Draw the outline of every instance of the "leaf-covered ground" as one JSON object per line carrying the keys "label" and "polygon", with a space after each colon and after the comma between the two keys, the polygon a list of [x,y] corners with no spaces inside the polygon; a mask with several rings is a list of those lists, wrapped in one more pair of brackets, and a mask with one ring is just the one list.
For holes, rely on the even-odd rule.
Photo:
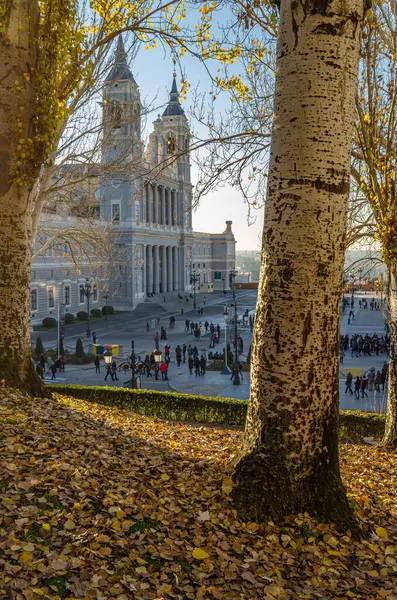
{"label": "leaf-covered ground", "polygon": [[55,400],[30,399],[5,390],[0,400],[0,598],[23,600],[50,598],[127,600],[132,599],[292,599],[309,598],[326,600],[336,598],[397,599],[397,520],[396,455],[368,445],[342,444],[341,451],[343,476],[362,522],[370,533],[366,540],[358,542],[336,532],[331,526],[315,523],[306,514],[287,520],[283,525],[243,523],[237,518],[230,501],[232,458],[241,441],[241,432],[199,427],[148,419],[131,413],[61,397]]}

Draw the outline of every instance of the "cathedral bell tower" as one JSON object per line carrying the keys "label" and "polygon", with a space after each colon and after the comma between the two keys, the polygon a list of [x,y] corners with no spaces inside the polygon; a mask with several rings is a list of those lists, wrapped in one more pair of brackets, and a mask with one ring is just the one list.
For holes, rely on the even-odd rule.
{"label": "cathedral bell tower", "polygon": [[142,159],[143,147],[141,140],[141,115],[142,107],[140,99],[139,89],[129,68],[122,36],[119,35],[113,66],[103,85],[102,116],[102,165],[110,165],[115,164],[116,168],[120,164],[140,164]]}

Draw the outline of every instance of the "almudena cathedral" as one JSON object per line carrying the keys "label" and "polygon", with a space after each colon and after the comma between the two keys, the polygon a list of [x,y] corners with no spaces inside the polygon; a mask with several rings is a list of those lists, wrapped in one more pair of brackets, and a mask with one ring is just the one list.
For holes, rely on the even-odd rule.
{"label": "almudena cathedral", "polygon": [[[77,268],[60,246],[55,244],[33,261],[31,272],[31,318],[36,322],[49,315],[56,316],[59,304],[65,304],[67,311],[75,314],[86,307],[85,285],[88,279],[91,285],[90,308],[100,308],[104,305],[103,294],[109,294],[108,303],[118,309],[131,310],[146,299],[171,294],[184,294],[192,290],[191,275],[195,274],[198,278],[195,289],[209,292],[229,288],[229,273],[235,266],[235,239],[231,228],[232,222],[227,220],[224,232],[216,234],[194,232],[192,226],[192,187],[190,171],[189,142],[190,133],[189,124],[180,103],[174,74],[169,100],[163,113],[154,123],[146,149],[141,139],[141,120],[142,108],[139,89],[129,68],[121,35],[118,41],[113,65],[103,85],[102,102],[101,162],[85,168],[89,172],[84,185],[92,199],[93,213],[100,223],[111,228],[110,239],[115,251],[109,253],[107,269],[95,269],[90,261],[82,261]],[[79,216],[65,210],[63,203],[55,200],[42,212],[40,228],[55,231],[59,228],[76,227]],[[112,166],[122,154],[121,166],[116,175]],[[73,165],[69,164],[61,168],[78,169]],[[115,255],[119,258],[112,264]]]}

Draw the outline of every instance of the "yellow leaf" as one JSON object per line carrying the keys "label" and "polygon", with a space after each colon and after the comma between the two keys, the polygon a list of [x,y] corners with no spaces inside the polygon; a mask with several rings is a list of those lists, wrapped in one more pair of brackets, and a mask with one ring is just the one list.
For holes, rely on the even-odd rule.
{"label": "yellow leaf", "polygon": [[33,554],[30,552],[24,552],[26,551],[22,552],[19,558],[19,561],[22,563],[28,563],[32,561],[33,559]]}
{"label": "yellow leaf", "polygon": [[199,548],[194,548],[193,552],[192,553],[193,558],[200,560],[201,560],[205,559],[209,557],[209,554],[205,551]]}
{"label": "yellow leaf", "polygon": [[147,573],[147,571],[146,567],[142,566],[138,567],[134,570],[139,574],[143,574],[142,575]]}
{"label": "yellow leaf", "polygon": [[50,524],[46,523],[44,523],[43,522],[42,527],[45,531],[50,531],[51,527]]}
{"label": "yellow leaf", "polygon": [[170,477],[165,473],[164,472],[161,476],[161,480],[162,479],[166,481],[170,479]]}
{"label": "yellow leaf", "polygon": [[65,522],[64,527],[64,529],[71,530],[73,530],[75,528],[75,524],[73,520],[69,519]]}
{"label": "yellow leaf", "polygon": [[24,545],[23,548],[25,552],[33,552],[35,547],[34,546],[32,543],[28,543]]}
{"label": "yellow leaf", "polygon": [[382,527],[377,527],[375,531],[377,535],[378,536],[384,538],[388,537],[388,533],[386,529]]}
{"label": "yellow leaf", "polygon": [[121,519],[126,516],[126,514],[123,510],[119,509],[116,512],[116,517],[119,519]]}
{"label": "yellow leaf", "polygon": [[29,461],[30,464],[34,464],[36,459],[34,458],[36,457],[32,455]]}
{"label": "yellow leaf", "polygon": [[230,478],[225,478],[222,482],[222,489],[225,494],[230,494],[232,490],[233,482]]}

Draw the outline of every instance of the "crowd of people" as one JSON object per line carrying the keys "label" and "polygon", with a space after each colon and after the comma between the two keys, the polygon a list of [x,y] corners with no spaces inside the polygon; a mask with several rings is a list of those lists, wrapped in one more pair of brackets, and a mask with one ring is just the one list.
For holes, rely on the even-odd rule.
{"label": "crowd of people", "polygon": [[[384,391],[387,384],[388,370],[388,366],[387,362],[384,362],[382,369],[376,371],[373,367],[360,376],[358,374],[354,380],[353,376],[350,370],[346,377],[346,383],[345,394],[354,395],[356,399],[368,397],[367,389],[370,392],[379,392]],[[353,389],[353,384],[354,386],[354,392]]]}
{"label": "crowd of people", "polygon": [[342,363],[347,352],[351,351],[351,358],[360,357],[363,355],[368,356],[384,354],[388,357],[389,356],[390,342],[390,338],[388,334],[377,335],[376,331],[373,335],[354,334],[350,336],[347,334],[340,337],[340,362]]}
{"label": "crowd of people", "polygon": [[51,374],[51,380],[56,379],[56,371],[64,372],[66,362],[64,354],[61,354],[60,357],[54,360],[51,356],[46,357],[42,354],[36,362],[35,369],[36,367],[36,372],[44,381],[44,374]]}

